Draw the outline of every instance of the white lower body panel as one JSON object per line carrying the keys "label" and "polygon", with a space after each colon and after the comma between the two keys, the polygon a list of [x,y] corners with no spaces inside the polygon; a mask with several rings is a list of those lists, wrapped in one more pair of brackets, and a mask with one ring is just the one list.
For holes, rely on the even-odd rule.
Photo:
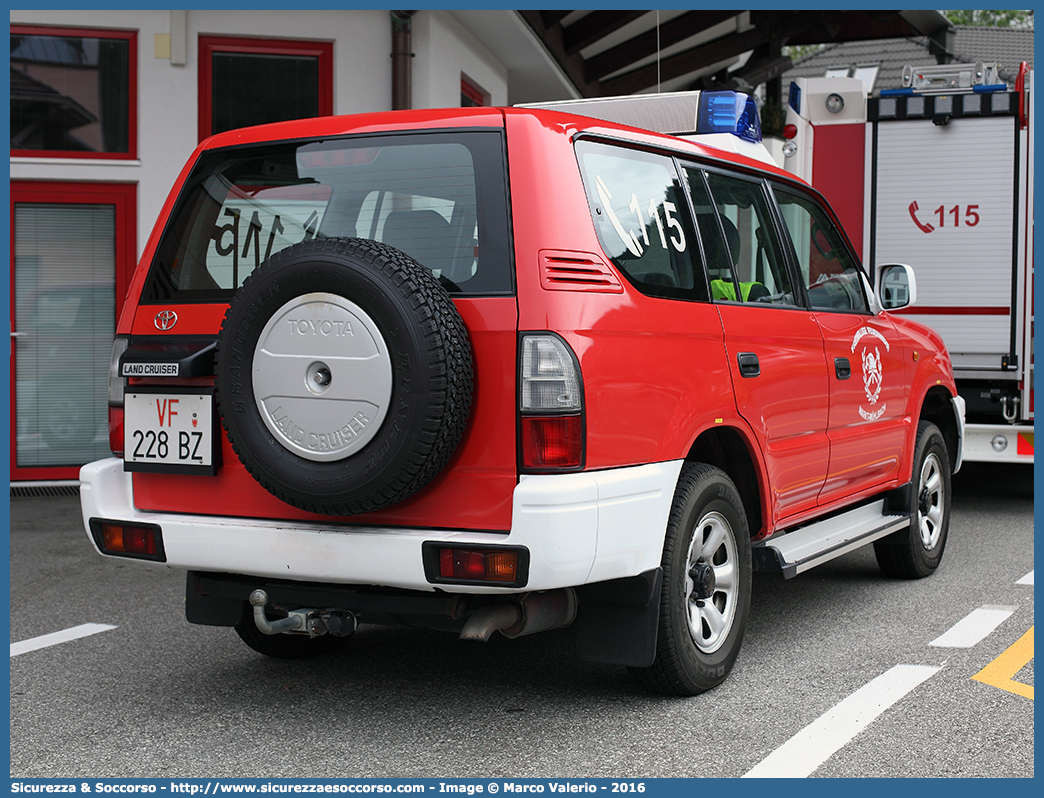
{"label": "white lower body panel", "polygon": [[[423,542],[524,546],[530,553],[529,580],[524,590],[546,590],[636,575],[660,565],[666,525],[682,461],[562,475],[528,475],[521,477],[513,496],[512,527],[508,534],[459,530],[430,530],[280,521],[139,511],[134,507],[131,475],[123,471],[123,460],[112,458],[85,465],[80,472],[81,506],[85,528],[91,518],[158,525],[161,529],[167,567],[314,582],[371,585],[419,590],[434,590],[425,577],[421,553]],[[515,589],[478,586],[441,585],[439,589],[475,593],[519,592]]]}

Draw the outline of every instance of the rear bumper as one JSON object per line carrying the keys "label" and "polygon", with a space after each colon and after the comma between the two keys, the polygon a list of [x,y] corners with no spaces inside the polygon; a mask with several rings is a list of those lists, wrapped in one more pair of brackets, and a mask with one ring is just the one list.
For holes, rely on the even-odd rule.
{"label": "rear bumper", "polygon": [[530,553],[529,579],[524,588],[440,585],[440,590],[465,593],[499,593],[555,589],[637,575],[660,565],[667,519],[682,461],[563,475],[522,476],[513,494],[512,526],[508,534],[462,530],[403,529],[356,525],[338,525],[138,511],[134,506],[131,475],[123,471],[122,460],[112,458],[85,465],[80,472],[81,508],[89,539],[97,551],[89,530],[89,519],[155,524],[161,527],[167,567],[302,581],[432,590],[423,570],[422,544],[429,541],[462,544],[524,546]]}
{"label": "rear bumper", "polygon": [[1020,463],[1030,465],[1034,464],[1034,428],[1032,422],[1027,424],[1010,425],[1006,424],[967,424],[964,451],[964,460],[968,462],[997,462]]}

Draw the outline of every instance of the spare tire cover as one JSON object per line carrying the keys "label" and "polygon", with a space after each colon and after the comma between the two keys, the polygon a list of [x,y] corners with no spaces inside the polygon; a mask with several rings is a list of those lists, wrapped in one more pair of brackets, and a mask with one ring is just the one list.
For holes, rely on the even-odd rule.
{"label": "spare tire cover", "polygon": [[265,489],[290,505],[318,513],[344,515],[373,511],[398,504],[425,486],[447,465],[463,435],[470,411],[473,379],[472,352],[466,329],[450,297],[429,269],[396,248],[357,237],[302,241],[270,257],[244,281],[226,312],[218,340],[216,391],[221,420],[233,449],[244,466]]}

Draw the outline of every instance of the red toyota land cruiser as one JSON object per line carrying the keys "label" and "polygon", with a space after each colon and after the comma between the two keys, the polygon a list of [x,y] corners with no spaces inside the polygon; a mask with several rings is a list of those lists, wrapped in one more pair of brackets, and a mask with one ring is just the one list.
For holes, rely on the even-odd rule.
{"label": "red toyota land cruiser", "polygon": [[[869,542],[888,576],[924,577],[939,565],[947,538],[951,475],[960,465],[964,420],[947,351],[935,332],[887,312],[915,301],[916,285],[907,265],[880,266],[873,289],[835,216],[818,194],[763,158],[753,100],[731,93],[694,93],[580,103],[570,112],[532,108],[425,110],[303,120],[223,133],[202,143],[174,185],[132,281],[113,351],[108,398],[112,457],[81,469],[82,518],[99,553],[187,570],[187,618],[191,623],[232,626],[251,649],[276,657],[303,657],[338,649],[361,623],[423,625],[486,641],[495,631],[511,637],[574,624],[580,657],[628,666],[649,689],[691,695],[720,684],[736,661],[748,618],[752,569],[776,569],[788,577]],[[606,120],[657,118],[650,104],[688,104],[667,135]]]}

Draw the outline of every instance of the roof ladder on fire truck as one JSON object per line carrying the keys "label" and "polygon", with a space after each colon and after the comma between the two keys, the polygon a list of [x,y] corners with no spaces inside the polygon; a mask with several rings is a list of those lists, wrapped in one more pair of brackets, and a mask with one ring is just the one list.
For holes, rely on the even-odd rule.
{"label": "roof ladder on fire truck", "polygon": [[999,66],[996,62],[978,63],[949,64],[934,66],[905,66],[902,75],[902,89],[881,90],[880,96],[927,95],[963,93],[985,93],[1005,90],[1007,86],[999,76]]}

